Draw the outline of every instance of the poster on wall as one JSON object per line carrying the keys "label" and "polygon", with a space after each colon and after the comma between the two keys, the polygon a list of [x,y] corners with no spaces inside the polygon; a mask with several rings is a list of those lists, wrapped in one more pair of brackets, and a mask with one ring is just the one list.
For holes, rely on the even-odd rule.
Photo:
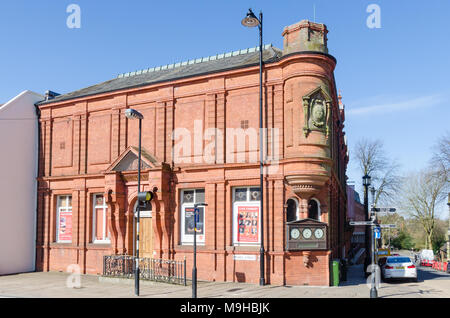
{"label": "poster on wall", "polygon": [[[186,207],[185,210],[185,218],[184,222],[185,230],[185,235],[194,235],[195,219],[195,208],[193,207]],[[199,240],[203,240],[204,228],[204,209],[203,207],[199,207],[199,217],[197,223],[197,232],[198,238]]]}
{"label": "poster on wall", "polygon": [[59,231],[58,235],[59,241],[71,241],[72,239],[72,211],[60,211],[59,222]]}
{"label": "poster on wall", "polygon": [[258,243],[259,210],[259,206],[238,206],[238,218],[237,227],[238,225],[237,238],[238,242],[245,243]]}

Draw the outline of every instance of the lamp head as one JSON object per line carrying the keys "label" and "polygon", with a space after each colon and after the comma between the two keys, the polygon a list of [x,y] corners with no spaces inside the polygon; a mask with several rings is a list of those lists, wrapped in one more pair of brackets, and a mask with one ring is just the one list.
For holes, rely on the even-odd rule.
{"label": "lamp head", "polygon": [[371,177],[370,176],[366,174],[366,175],[363,176],[363,185],[366,186],[370,186],[370,181]]}
{"label": "lamp head", "polygon": [[143,115],[134,109],[126,109],[125,112],[125,116],[129,119],[143,119]]}
{"label": "lamp head", "polygon": [[250,8],[246,16],[241,22],[242,25],[248,27],[255,27],[261,24],[259,20],[252,11]]}

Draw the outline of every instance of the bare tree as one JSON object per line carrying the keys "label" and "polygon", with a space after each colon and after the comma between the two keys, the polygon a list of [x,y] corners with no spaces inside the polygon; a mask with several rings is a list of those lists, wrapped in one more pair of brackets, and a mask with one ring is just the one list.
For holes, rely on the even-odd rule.
{"label": "bare tree", "polygon": [[401,179],[398,174],[400,165],[395,160],[388,157],[385,151],[383,142],[380,140],[373,141],[365,139],[360,139],[356,144],[354,150],[355,155],[354,160],[358,162],[362,176],[366,174],[371,177],[371,183],[376,190],[374,203],[376,204],[381,201],[387,203],[393,201],[401,183]]}
{"label": "bare tree", "polygon": [[448,184],[447,180],[448,178],[446,174],[435,170],[428,169],[417,172],[411,173],[403,179],[403,187],[401,193],[401,205],[403,211],[409,216],[419,221],[423,228],[425,233],[425,245],[426,249],[432,249],[432,239],[436,224],[437,215],[436,214],[436,207],[445,197],[445,190]]}
{"label": "bare tree", "polygon": [[432,165],[445,174],[449,177],[450,175],[450,130],[445,135],[440,138],[434,147],[434,151],[432,159]]}

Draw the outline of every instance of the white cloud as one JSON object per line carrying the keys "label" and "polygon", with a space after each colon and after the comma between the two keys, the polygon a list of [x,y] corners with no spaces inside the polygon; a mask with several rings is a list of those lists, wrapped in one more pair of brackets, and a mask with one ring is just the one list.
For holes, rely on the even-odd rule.
{"label": "white cloud", "polygon": [[[397,112],[419,108],[432,107],[441,103],[446,99],[441,95],[429,95],[427,96],[419,97],[411,99],[395,102],[390,102],[382,104],[377,104],[371,103],[368,105],[368,102],[364,103],[368,106],[365,106],[358,107],[356,103],[355,108],[347,108],[345,112],[347,116],[362,115],[367,115],[372,114],[381,113],[385,114],[389,112]],[[386,100],[386,97],[378,98],[378,100],[381,99]]]}

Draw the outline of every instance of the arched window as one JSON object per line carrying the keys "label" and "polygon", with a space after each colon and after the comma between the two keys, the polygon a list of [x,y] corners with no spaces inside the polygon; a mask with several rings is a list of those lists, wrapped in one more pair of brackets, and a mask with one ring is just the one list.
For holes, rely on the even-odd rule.
{"label": "arched window", "polygon": [[299,218],[297,217],[298,207],[298,202],[296,199],[292,198],[291,198],[287,200],[286,217],[286,221],[289,222],[295,221]]}
{"label": "arched window", "polygon": [[309,200],[308,205],[308,218],[320,221],[320,204],[317,199],[316,199],[312,198],[314,199]]}

